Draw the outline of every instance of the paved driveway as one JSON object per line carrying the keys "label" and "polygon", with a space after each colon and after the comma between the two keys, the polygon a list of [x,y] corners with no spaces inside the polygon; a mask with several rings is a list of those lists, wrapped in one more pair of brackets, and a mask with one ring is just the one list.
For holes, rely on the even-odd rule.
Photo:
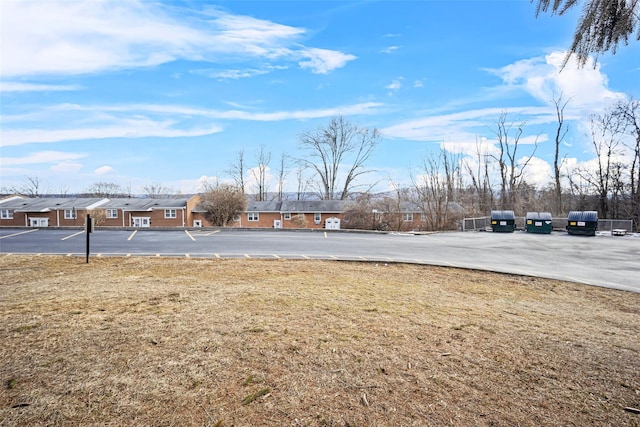
{"label": "paved driveway", "polygon": [[[636,292],[640,292],[640,236],[614,237],[602,234],[595,237],[571,236],[565,233],[546,235],[525,233],[459,232],[419,235],[396,233],[384,234],[348,232],[301,232],[281,230],[265,231],[203,229],[194,231],[120,230],[98,230],[90,235],[91,256],[182,256],[187,257],[324,259],[431,264],[545,277]],[[86,234],[78,230],[42,229],[0,229],[0,254],[47,254],[84,255],[86,250]]]}

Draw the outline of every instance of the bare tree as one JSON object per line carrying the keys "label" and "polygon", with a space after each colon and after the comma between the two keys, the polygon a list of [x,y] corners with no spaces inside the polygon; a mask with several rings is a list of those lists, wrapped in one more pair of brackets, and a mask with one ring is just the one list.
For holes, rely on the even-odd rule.
{"label": "bare tree", "polygon": [[443,230],[451,228],[450,208],[455,196],[457,178],[460,174],[460,155],[447,152],[444,148],[437,155],[432,153],[423,159],[422,167],[417,174],[410,174],[413,183],[412,200],[415,206],[420,209],[427,222],[427,229],[432,230]]}
{"label": "bare tree", "polygon": [[18,194],[30,197],[40,197],[47,191],[44,187],[44,183],[40,177],[36,176],[26,176],[24,183],[20,186],[15,186],[3,189],[3,192]]}
{"label": "bare tree", "polygon": [[598,210],[601,217],[607,218],[610,214],[610,200],[611,190],[618,185],[616,178],[620,176],[615,171],[620,169],[617,164],[619,162],[618,158],[621,153],[620,148],[621,122],[615,119],[615,117],[610,111],[602,114],[592,116],[590,126],[592,147],[596,156],[595,161],[595,168],[590,168],[584,167],[577,170],[581,178],[589,184],[598,197]]}
{"label": "bare tree", "polygon": [[561,174],[560,149],[561,144],[568,132],[568,126],[564,120],[564,110],[569,102],[569,100],[564,101],[561,93],[559,96],[553,98],[553,102],[555,106],[557,121],[557,125],[555,137],[554,165],[554,197],[555,201],[554,206],[556,214],[561,214],[563,211],[562,197]]}
{"label": "bare tree", "polygon": [[201,206],[206,210],[205,217],[215,226],[219,226],[226,227],[238,215],[245,211],[247,202],[245,196],[240,187],[234,185],[217,182],[211,184],[206,182],[203,189]]}
{"label": "bare tree", "polygon": [[536,17],[543,13],[550,13],[554,15],[562,15],[583,2],[582,14],[575,30],[571,47],[565,59],[564,66],[572,55],[576,55],[579,64],[583,67],[591,54],[597,55],[610,51],[615,54],[620,43],[628,44],[629,36],[636,32],[636,39],[640,41],[640,5],[639,0],[586,0],[582,1],[574,0],[534,0],[537,2]]}
{"label": "bare tree", "polygon": [[493,130],[497,138],[497,147],[499,151],[499,155],[491,155],[492,158],[497,161],[501,180],[500,199],[500,204],[502,209],[515,209],[518,186],[522,181],[524,171],[537,149],[537,139],[533,151],[523,162],[519,162],[517,158],[518,149],[521,137],[524,130],[525,122],[518,123],[512,122],[507,122],[507,113],[503,112],[498,120],[496,127]]}
{"label": "bare tree", "polygon": [[169,197],[175,193],[175,191],[169,187],[164,186],[159,183],[153,183],[143,187],[144,194],[150,198],[156,198]]}
{"label": "bare tree", "polygon": [[[471,180],[472,191],[477,195],[478,201],[478,209],[473,208],[474,212],[482,214],[486,214],[491,210],[493,202],[493,192],[491,186],[490,174],[489,174],[491,159],[486,149],[480,141],[476,137],[476,145],[475,158],[473,162],[468,159],[464,160],[464,167],[468,176]],[[471,205],[474,206],[473,199]]]}
{"label": "bare tree", "polygon": [[353,203],[346,205],[343,214],[343,223],[342,227],[349,229],[358,229],[365,230],[369,229],[373,230],[377,229],[380,223],[377,209],[374,207],[372,195],[369,193],[359,193]]}
{"label": "bare tree", "polygon": [[633,154],[629,174],[629,216],[635,221],[636,227],[640,227],[640,101],[632,98],[628,100],[618,102],[615,106],[613,112],[622,122],[624,128],[632,137],[633,142],[627,145]]}
{"label": "bare tree", "polygon": [[96,182],[89,187],[85,192],[91,197],[102,197],[106,198],[111,197],[115,197],[123,195],[123,190],[121,186],[115,183],[107,182]]}
{"label": "bare tree", "polygon": [[256,190],[255,197],[257,201],[267,201],[268,189],[267,174],[269,170],[269,165],[271,158],[271,152],[265,151],[265,146],[261,144],[259,152],[254,156],[258,165],[250,170],[255,180]]}
{"label": "bare tree", "polygon": [[305,197],[307,192],[310,185],[310,182],[305,173],[308,169],[308,165],[302,160],[297,161],[296,175],[297,183],[296,200],[303,200]]}
{"label": "bare tree", "polygon": [[245,174],[244,149],[237,152],[235,163],[232,164],[230,169],[226,173],[234,180],[236,187],[240,188],[244,195],[245,192],[245,182],[244,180]]}
{"label": "bare tree", "polygon": [[378,143],[380,135],[376,129],[361,128],[349,122],[342,116],[331,118],[329,124],[314,131],[306,131],[300,137],[301,146],[307,150],[308,157],[303,160],[315,173],[318,179],[317,186],[318,195],[321,199],[328,200],[338,199],[345,200],[356,185],[357,178],[372,171],[366,169],[365,165]]}
{"label": "bare tree", "polygon": [[280,158],[277,174],[278,178],[277,189],[277,200],[282,201],[284,197],[284,188],[285,180],[287,173],[288,161],[289,157],[283,153]]}

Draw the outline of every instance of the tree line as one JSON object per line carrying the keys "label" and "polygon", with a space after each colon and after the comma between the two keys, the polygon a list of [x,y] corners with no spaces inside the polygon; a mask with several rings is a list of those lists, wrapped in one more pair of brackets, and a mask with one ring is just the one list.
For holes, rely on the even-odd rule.
{"label": "tree line", "polygon": [[[271,153],[262,145],[250,161],[241,149],[225,174],[231,179],[205,183],[201,192],[209,220],[216,225],[225,226],[246,208],[247,196],[259,202],[289,199],[352,200],[345,222],[355,227],[374,228],[402,228],[402,214],[410,207],[419,210],[427,229],[438,230],[455,228],[460,216],[485,216],[495,209],[513,210],[522,215],[528,211],[547,211],[557,216],[565,215],[571,210],[596,210],[602,218],[632,219],[637,228],[640,217],[640,101],[632,99],[619,101],[604,112],[590,116],[589,142],[595,156],[591,162],[570,169],[562,152],[562,142],[568,131],[563,112],[570,101],[558,96],[554,100],[557,121],[554,130],[554,159],[550,184],[540,190],[527,180],[527,171],[538,147],[537,141],[525,145],[521,142],[527,123],[511,120],[504,111],[490,128],[495,137],[495,144],[489,145],[477,139],[473,156],[440,148],[440,152],[427,154],[410,174],[411,185],[390,182],[391,192],[374,194],[371,190],[377,183],[368,182],[364,177],[374,172],[367,164],[379,143],[381,135],[378,130],[359,126],[341,116],[333,117],[326,125],[300,133],[299,142],[302,156],[298,159],[282,154],[275,168],[271,167]],[[114,183],[98,182],[89,187],[83,195],[94,197],[125,197],[132,192]],[[13,192],[34,196],[41,194],[43,183],[37,178],[29,178],[24,188],[15,188]],[[144,195],[150,197],[171,197],[174,193],[171,188],[158,184],[144,186]],[[294,172],[297,192],[284,192],[284,184]],[[375,211],[385,212],[385,223],[375,221]]]}

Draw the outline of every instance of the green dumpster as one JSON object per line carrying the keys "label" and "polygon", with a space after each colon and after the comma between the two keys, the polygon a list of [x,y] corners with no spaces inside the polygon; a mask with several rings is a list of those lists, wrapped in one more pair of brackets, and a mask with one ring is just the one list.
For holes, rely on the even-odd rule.
{"label": "green dumpster", "polygon": [[551,213],[547,212],[528,212],[525,218],[525,222],[526,232],[531,233],[550,234],[552,231],[552,217]]}
{"label": "green dumpster", "polygon": [[571,211],[568,216],[567,233],[573,235],[580,235],[595,236],[598,225],[598,216],[596,211]]}
{"label": "green dumpster", "polygon": [[514,211],[506,210],[497,210],[491,212],[491,226],[493,232],[515,232],[515,216]]}

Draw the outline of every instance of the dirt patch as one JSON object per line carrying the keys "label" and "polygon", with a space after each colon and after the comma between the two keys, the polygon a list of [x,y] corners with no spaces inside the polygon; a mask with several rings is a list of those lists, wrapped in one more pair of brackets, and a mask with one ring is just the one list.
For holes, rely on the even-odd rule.
{"label": "dirt patch", "polygon": [[628,408],[640,408],[640,295],[544,279],[427,266],[320,261],[180,259],[172,258],[94,258],[88,266],[80,258],[1,256],[0,265],[0,425],[138,425],[291,426],[532,425],[640,425],[640,417]]}

